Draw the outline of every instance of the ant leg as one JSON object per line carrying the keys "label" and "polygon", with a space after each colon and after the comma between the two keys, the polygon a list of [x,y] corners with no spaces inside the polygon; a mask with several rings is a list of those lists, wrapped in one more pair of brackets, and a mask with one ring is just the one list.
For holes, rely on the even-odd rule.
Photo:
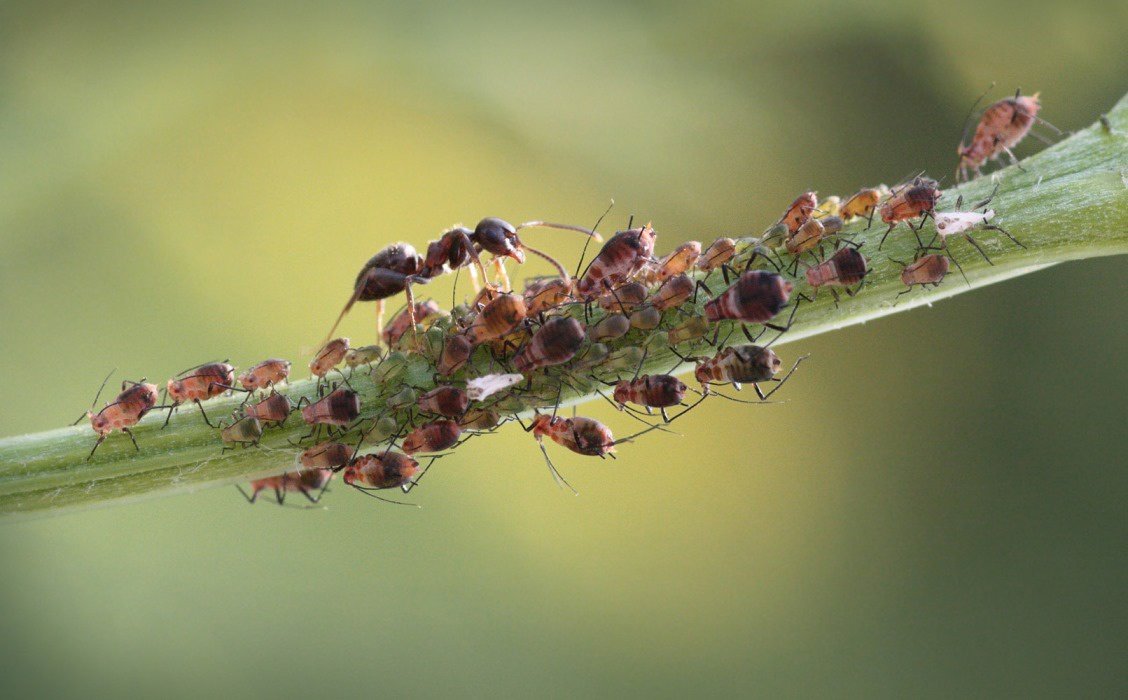
{"label": "ant leg", "polygon": [[379,339],[383,338],[384,324],[385,301],[382,299],[376,301],[375,309],[376,317],[376,324],[377,338]]}
{"label": "ant leg", "polygon": [[502,284],[504,291],[512,291],[511,283],[505,267],[504,257],[495,257],[493,261],[495,269],[496,277]]}
{"label": "ant leg", "polygon": [[980,246],[970,234],[964,233],[966,238],[976,249],[990,265],[994,264]]}

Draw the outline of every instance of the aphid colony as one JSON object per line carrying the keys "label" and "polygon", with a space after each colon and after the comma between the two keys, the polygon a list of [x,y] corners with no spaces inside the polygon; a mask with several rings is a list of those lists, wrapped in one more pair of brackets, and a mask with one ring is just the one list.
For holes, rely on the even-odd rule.
{"label": "aphid colony", "polygon": [[[913,260],[899,263],[904,289],[941,285],[954,259],[948,239],[963,238],[990,264],[991,260],[971,232],[997,232],[1022,245],[997,223],[990,197],[964,211],[961,196],[951,211],[940,211],[943,195],[937,182],[919,174],[896,186],[866,187],[847,197],[818,198],[816,191],[802,192],[760,237],[683,242],[657,257],[658,231],[649,223],[620,230],[604,241],[595,228],[534,221],[515,226],[495,217],[483,218],[473,230],[459,226],[448,229],[420,255],[406,242],[384,247],[361,267],[342,311],[308,365],[316,393],[290,399],[291,361],[272,357],[240,371],[226,361],[206,363],[177,374],[161,388],[144,380],[122,382],[120,393],[100,411],[85,413],[97,437],[90,457],[113,431],[122,431],[140,449],[131,429],[149,412],[166,410],[165,425],[179,407],[192,403],[205,423],[216,430],[223,449],[254,448],[297,416],[306,427],[292,471],[252,482],[245,499],[253,503],[262,491],[272,492],[280,505],[291,491],[316,504],[337,471],[346,485],[382,500],[375,492],[392,489],[410,492],[435,461],[470,438],[518,421],[537,443],[555,480],[568,485],[553,464],[544,439],[581,456],[615,457],[616,447],[672,422],[712,395],[744,403],[767,402],[799,366],[800,357],[782,377],[783,362],[770,346],[791,327],[802,304],[812,302],[824,287],[839,304],[839,290],[851,296],[863,291],[872,263],[843,228],[854,222],[888,224],[876,249],[904,223],[915,241]],[[1016,96],[987,108],[970,142],[959,147],[959,177],[1015,147],[1037,119],[1038,98]],[[576,231],[602,246],[573,276],[554,258],[523,243],[517,232],[542,227]],[[580,394],[595,391],[646,428],[628,437],[616,439],[611,429],[593,418],[559,413],[565,386]],[[470,301],[447,313],[433,300],[416,300],[413,287],[465,268],[475,291]],[[344,316],[357,301],[377,301],[376,344],[353,347],[348,338],[331,336]],[[525,262],[527,252],[549,261],[557,274],[529,280],[521,292],[513,290],[504,261]],[[213,422],[203,404],[222,395],[243,397],[230,416]],[[649,356],[677,357],[666,374],[641,373]],[[405,306],[388,324],[383,323],[384,302],[403,293]],[[751,384],[757,399],[739,400],[719,389]],[[685,362],[694,365],[695,389],[671,374]],[[421,362],[431,377],[405,381],[405,366]],[[737,329],[747,338],[745,345],[728,342]],[[935,230],[926,244],[925,225],[931,219]],[[490,253],[493,282],[481,257]],[[527,425],[518,413],[530,408],[534,411]]]}

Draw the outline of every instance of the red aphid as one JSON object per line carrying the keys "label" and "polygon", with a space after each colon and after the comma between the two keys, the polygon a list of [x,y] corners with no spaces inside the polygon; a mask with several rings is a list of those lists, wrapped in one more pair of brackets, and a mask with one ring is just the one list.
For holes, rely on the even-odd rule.
{"label": "red aphid", "polygon": [[405,436],[402,445],[403,451],[409,454],[439,452],[452,447],[457,444],[463,430],[457,422],[450,420],[442,420],[426,424],[413,430]]}
{"label": "red aphid", "polygon": [[167,390],[170,398],[177,404],[189,401],[202,401],[222,394],[234,386],[234,368],[226,362],[206,364],[189,371],[192,373],[179,379],[170,379],[167,384]]}
{"label": "red aphid", "polygon": [[706,303],[705,308],[706,318],[712,322],[726,319],[743,321],[749,323],[765,323],[779,313],[788,302],[793,285],[777,273],[755,270],[751,270],[743,273],[738,280],[722,294]]}
{"label": "red aphid", "polygon": [[577,292],[583,299],[590,299],[606,290],[615,288],[640,270],[653,256],[656,234],[651,224],[642,227],[618,232],[605,243],[580,280],[577,286]]}
{"label": "red aphid", "polygon": [[270,422],[281,424],[288,418],[292,408],[290,401],[285,395],[274,393],[266,398],[256,403],[246,406],[245,413],[246,417],[256,418],[263,423]]}
{"label": "red aphid", "polygon": [[283,383],[288,379],[291,368],[291,361],[275,358],[266,360],[255,365],[238,376],[238,381],[243,388],[249,391],[253,391],[270,387]]}
{"label": "red aphid", "polygon": [[424,394],[418,398],[417,405],[422,412],[439,415],[449,418],[458,418],[464,415],[469,405],[469,399],[465,391],[453,386],[439,386]]}
{"label": "red aphid", "polygon": [[960,159],[957,169],[957,181],[968,180],[968,169],[978,176],[985,162],[996,158],[1005,151],[1013,157],[1011,151],[1029,132],[1040,110],[1039,93],[1030,96],[1016,96],[996,102],[983,112],[971,142],[966,145],[962,143],[956,149]]}
{"label": "red aphid", "polygon": [[116,398],[97,413],[90,411],[85,414],[98,438],[88,458],[92,456],[99,445],[116,429],[128,434],[136,449],[137,445],[130,428],[135,425],[152,409],[156,406],[158,398],[158,389],[155,384],[143,383],[132,383],[121,391]]}
{"label": "red aphid", "polygon": [[866,259],[855,247],[845,246],[837,251],[831,258],[809,268],[805,272],[806,278],[811,287],[832,286],[851,287],[861,282],[868,272],[868,264]]}
{"label": "red aphid", "polygon": [[558,317],[550,320],[543,325],[521,349],[514,358],[514,365],[518,372],[527,373],[544,367],[562,364],[572,359],[581,346],[586,335],[583,325],[572,317]]}
{"label": "red aphid", "polygon": [[385,451],[379,454],[368,454],[360,456],[350,462],[343,472],[343,480],[347,485],[370,489],[384,489],[399,488],[406,492],[414,485],[415,478],[422,472],[417,461],[410,456],[397,452]]}
{"label": "red aphid", "polygon": [[818,200],[815,192],[805,192],[793,201],[793,202],[778,222],[787,226],[789,234],[793,234],[810,218],[812,213],[818,206]]}
{"label": "red aphid", "polygon": [[321,378],[325,377],[329,372],[343,362],[350,346],[349,338],[336,338],[324,344],[309,365],[310,370],[312,375]]}
{"label": "red aphid", "polygon": [[319,424],[337,426],[348,426],[359,416],[361,403],[359,395],[350,389],[339,388],[322,398],[306,406],[301,409],[302,418],[307,424],[314,425]]}

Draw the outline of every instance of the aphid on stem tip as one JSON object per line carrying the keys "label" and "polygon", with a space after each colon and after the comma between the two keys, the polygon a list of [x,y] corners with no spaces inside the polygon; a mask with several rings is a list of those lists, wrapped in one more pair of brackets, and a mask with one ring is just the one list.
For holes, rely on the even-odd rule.
{"label": "aphid on stem tip", "polygon": [[469,406],[469,398],[466,391],[453,386],[439,386],[418,397],[417,404],[420,411],[449,418],[458,418],[464,414]]}
{"label": "aphid on stem tip", "polygon": [[390,348],[394,347],[406,332],[426,319],[444,313],[434,300],[425,300],[415,303],[412,309],[406,308],[393,318],[383,330],[382,338],[386,346]]}
{"label": "aphid on stem tip", "polygon": [[321,347],[309,364],[309,368],[312,375],[322,379],[332,370],[343,362],[349,350],[349,338],[342,337],[330,340]]}
{"label": "aphid on stem tip", "polygon": [[649,294],[647,287],[639,282],[630,282],[613,289],[609,290],[598,298],[597,302],[600,307],[610,312],[623,313],[629,313],[645,302]]}
{"label": "aphid on stem tip", "polygon": [[645,407],[648,411],[652,408],[659,408],[665,421],[670,421],[665,409],[682,403],[688,387],[676,377],[666,374],[660,375],[644,375],[632,380],[622,380],[615,385],[613,393],[614,402],[622,409],[626,403],[632,403]]}
{"label": "aphid on stem tip", "polygon": [[786,225],[789,233],[794,234],[805,223],[810,219],[812,214],[818,208],[818,199],[814,191],[804,193],[795,199],[778,222]]}
{"label": "aphid on stem tip", "polygon": [[287,360],[274,358],[263,361],[253,366],[238,376],[238,383],[247,391],[254,391],[260,389],[266,389],[284,383],[289,377],[291,366],[291,362]]}
{"label": "aphid on stem tip", "polygon": [[[1017,245],[1025,249],[1024,245],[1002,227],[989,223],[995,216],[995,210],[985,208],[993,199],[998,190],[997,185],[991,195],[986,199],[974,205],[970,211],[958,211],[963,202],[962,194],[957,200],[956,211],[934,213],[937,235],[940,239],[942,248],[947,249],[947,238],[954,235],[963,235],[989,264],[993,263],[970,233],[971,230],[989,230],[1001,232]],[[936,241],[933,239],[928,248]]]}
{"label": "aphid on stem tip", "polygon": [[[844,246],[836,252],[830,259],[808,268],[805,273],[808,284],[816,290],[824,286],[829,287],[836,304],[838,300],[837,293],[832,287],[843,287],[848,295],[852,296],[857,292],[869,270],[867,260],[857,249],[851,246]],[[858,289],[851,289],[854,285],[858,285]]]}
{"label": "aphid on stem tip", "polygon": [[[716,384],[732,384],[738,391],[742,384],[751,383],[761,402],[767,400],[782,386],[800,364],[807,356],[801,356],[782,379],[775,378],[782,366],[781,360],[771,349],[755,345],[737,345],[722,349],[713,357],[700,361],[695,370],[695,378],[700,382],[705,393],[710,393],[709,386]],[[778,382],[766,395],[760,388],[758,384],[769,381]],[[682,358],[688,361],[693,358]]]}
{"label": "aphid on stem tip", "polygon": [[653,256],[655,240],[657,235],[649,222],[646,226],[620,231],[607,241],[588,267],[577,284],[577,294],[584,299],[590,299],[607,290],[615,289],[642,268]]}
{"label": "aphid on stem tip", "polygon": [[246,406],[244,412],[247,417],[255,418],[264,423],[272,423],[279,427],[286,421],[292,409],[292,405],[287,397],[275,392],[259,402]]}
{"label": "aphid on stem tip", "polygon": [[475,317],[465,332],[466,338],[473,347],[486,341],[504,336],[514,329],[527,315],[524,299],[520,296],[515,294],[503,294],[489,303]]}
{"label": "aphid on stem tip", "polygon": [[586,335],[583,325],[572,317],[557,317],[546,322],[521,349],[513,359],[514,366],[518,372],[527,374],[538,369],[564,363],[572,359],[582,345]]}
{"label": "aphid on stem tip", "polygon": [[881,239],[878,248],[880,250],[886,238],[899,222],[909,220],[919,216],[922,224],[929,215],[933,213],[942,193],[936,181],[922,177],[917,177],[911,182],[892,191],[890,197],[880,208],[881,220],[889,225]]}
{"label": "aphid on stem tip", "polygon": [[167,426],[173,411],[181,404],[190,401],[197,405],[205,422],[210,427],[218,427],[211,423],[204,410],[201,402],[210,398],[221,395],[226,391],[234,389],[234,368],[226,362],[206,363],[182,372],[183,377],[168,380],[166,387],[168,395],[172,402],[164,425]]}
{"label": "aphid on stem tip", "polygon": [[979,177],[983,165],[989,160],[997,159],[1002,153],[1006,153],[1013,164],[1018,165],[1018,160],[1012,150],[1030,132],[1035,120],[1045,124],[1055,131],[1059,130],[1036,116],[1040,110],[1039,93],[1029,96],[1021,96],[1017,90],[1014,97],[1003,99],[989,106],[982,114],[970,143],[965,144],[962,139],[957,149],[959,160],[956,172],[957,182],[967,181],[969,170]]}
{"label": "aphid on stem tip", "polygon": [[406,435],[402,444],[403,451],[410,455],[417,453],[431,453],[440,452],[456,445],[461,437],[462,429],[458,422],[451,420],[440,420],[416,428]]}
{"label": "aphid on stem tip", "polygon": [[94,414],[93,410],[112,371],[103,382],[88,412],[77,420],[75,425],[85,417],[89,420],[92,428],[98,437],[87,459],[91,459],[94,453],[110,433],[117,429],[129,436],[135,448],[139,450],[136,440],[130,428],[138,423],[150,411],[157,407],[158,389],[156,385],[143,382],[123,382],[121,391],[115,398],[98,412]]}
{"label": "aphid on stem tip", "polygon": [[240,492],[249,503],[255,503],[260,492],[269,489],[274,490],[277,504],[283,506],[286,492],[300,492],[312,503],[317,504],[324,493],[332,477],[333,471],[329,469],[319,469],[315,468],[295,471],[272,477],[256,480],[250,483],[252,494],[247,494],[240,486],[236,485]]}

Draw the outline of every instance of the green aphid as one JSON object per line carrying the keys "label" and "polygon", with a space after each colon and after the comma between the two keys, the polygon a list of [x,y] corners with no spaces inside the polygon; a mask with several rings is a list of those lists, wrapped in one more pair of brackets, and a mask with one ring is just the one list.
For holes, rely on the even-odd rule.
{"label": "green aphid", "polygon": [[347,366],[354,369],[362,365],[371,365],[380,361],[384,355],[384,349],[377,345],[369,345],[361,347],[352,348],[345,354],[345,362]]}
{"label": "green aphid", "polygon": [[256,418],[245,417],[226,427],[221,430],[221,439],[228,444],[257,444],[263,433],[262,423]]}
{"label": "green aphid", "polygon": [[699,317],[693,317],[676,327],[669,330],[667,334],[667,340],[670,345],[676,345],[703,337],[709,330],[708,322],[704,319]]}
{"label": "green aphid", "polygon": [[406,386],[395,394],[389,397],[386,402],[387,407],[392,410],[398,410],[416,403],[418,396],[416,390],[409,386]]}

